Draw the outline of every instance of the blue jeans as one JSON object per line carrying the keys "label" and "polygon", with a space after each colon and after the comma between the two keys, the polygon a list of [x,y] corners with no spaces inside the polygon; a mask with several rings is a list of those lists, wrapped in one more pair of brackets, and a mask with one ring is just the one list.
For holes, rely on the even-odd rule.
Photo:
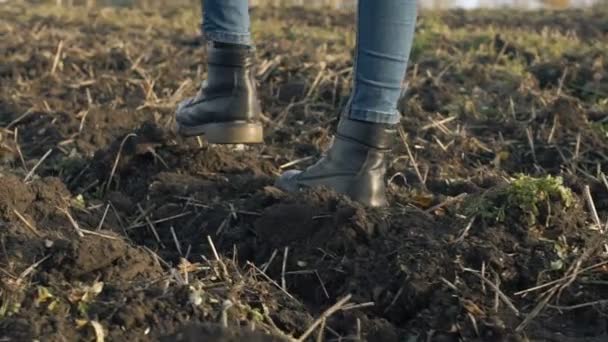
{"label": "blue jeans", "polygon": [[[417,0],[358,0],[357,41],[355,56],[354,82],[349,109],[350,118],[370,122],[394,124],[399,122],[400,115],[397,109],[397,103],[402,91],[402,82],[405,76],[414,34],[417,11]],[[248,8],[248,0],[203,0],[203,32],[207,40],[226,43],[252,45]]]}

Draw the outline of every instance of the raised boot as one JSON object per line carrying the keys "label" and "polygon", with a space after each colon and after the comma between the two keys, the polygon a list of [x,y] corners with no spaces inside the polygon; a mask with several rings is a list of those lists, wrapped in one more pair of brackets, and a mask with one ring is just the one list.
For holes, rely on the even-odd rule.
{"label": "raised boot", "polygon": [[386,159],[396,132],[396,125],[382,124],[353,120],[343,116],[339,123],[333,144],[322,159],[304,171],[291,170],[284,173],[276,182],[276,186],[285,191],[294,192],[306,188],[324,186],[330,188],[339,193],[347,195],[352,199],[370,207],[382,207],[388,205],[385,185]]}
{"label": "raised boot", "polygon": [[180,103],[176,111],[177,132],[184,136],[193,136],[204,135],[208,143],[223,144],[251,144],[263,142],[263,127],[259,120],[260,110],[252,68],[253,62],[253,54],[250,47],[221,47],[210,44],[208,48],[208,78],[202,85],[197,95]]}

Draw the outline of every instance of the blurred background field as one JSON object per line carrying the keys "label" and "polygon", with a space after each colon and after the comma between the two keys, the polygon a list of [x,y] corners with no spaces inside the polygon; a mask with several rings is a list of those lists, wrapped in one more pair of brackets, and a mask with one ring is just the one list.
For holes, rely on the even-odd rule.
{"label": "blurred background field", "polygon": [[[598,3],[604,0],[420,0],[419,5],[425,9],[445,9],[460,8],[464,9],[487,8],[507,8],[530,9],[548,8],[549,9],[562,9],[578,7],[587,7]],[[319,7],[325,7],[341,9],[354,9],[357,0],[250,0],[251,6],[296,6]],[[132,6],[144,8],[154,6],[159,7],[165,1],[159,0],[53,0],[58,4],[74,5],[75,4],[87,4],[91,6]],[[178,4],[192,4],[194,0],[177,0],[172,2]]]}

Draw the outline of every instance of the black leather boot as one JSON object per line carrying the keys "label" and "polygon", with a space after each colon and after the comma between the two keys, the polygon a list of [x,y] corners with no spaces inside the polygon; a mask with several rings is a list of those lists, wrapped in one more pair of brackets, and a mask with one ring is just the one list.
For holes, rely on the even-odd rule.
{"label": "black leather boot", "polygon": [[343,116],[339,123],[333,144],[322,159],[304,171],[291,170],[284,173],[276,182],[276,186],[285,191],[293,192],[310,187],[326,186],[339,193],[347,195],[352,199],[370,207],[380,207],[388,205],[385,186],[386,159],[396,132],[396,125],[380,124],[353,120]]}
{"label": "black leather boot", "polygon": [[253,64],[253,53],[249,47],[236,48],[215,46],[211,44],[208,48],[208,78],[202,85],[197,95],[180,103],[176,111],[177,130],[180,135],[187,136],[204,135],[208,143],[225,144],[250,144],[263,142],[263,126],[259,121],[260,107],[252,68]]}

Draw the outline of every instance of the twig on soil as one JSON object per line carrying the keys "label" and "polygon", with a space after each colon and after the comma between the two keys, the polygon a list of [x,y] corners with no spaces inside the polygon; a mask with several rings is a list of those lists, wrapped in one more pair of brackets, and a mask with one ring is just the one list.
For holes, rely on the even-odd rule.
{"label": "twig on soil", "polygon": [[[591,211],[592,217],[597,227],[601,234],[605,237],[607,228],[602,223],[597,212],[595,204],[591,194],[590,188],[587,184],[584,189],[584,193],[587,204],[590,211]],[[604,249],[607,253],[608,251],[608,244],[604,244]]]}
{"label": "twig on soil", "polygon": [[101,219],[96,229],[97,231],[101,230],[102,227],[104,223],[108,212],[110,208],[110,204],[107,204]]}
{"label": "twig on soil", "polygon": [[526,127],[526,134],[528,141],[529,146],[531,151],[534,164],[538,165],[539,164],[537,158],[535,148],[533,135],[531,129],[528,127]]}
{"label": "twig on soil", "polygon": [[34,175],[34,173],[39,166],[43,163],[46,158],[52,153],[53,149],[52,148],[47,151],[35,165],[29,172],[24,179],[24,182],[28,182],[30,178]]}
{"label": "twig on soil", "polygon": [[398,291],[394,297],[389,305],[384,309],[384,313],[386,314],[396,303],[402,294],[404,290],[404,284]]}
{"label": "twig on soil", "polygon": [[13,211],[18,218],[26,225],[26,227],[30,229],[36,236],[41,237],[42,235],[30,222],[15,209],[13,209]]}
{"label": "twig on soil", "polygon": [[325,296],[328,300],[330,297],[324,282],[320,276],[320,275],[316,269],[314,272],[318,279],[320,283]]}
{"label": "twig on soil", "polygon": [[444,125],[444,124],[452,121],[458,118],[456,116],[452,116],[438,121],[434,120],[431,118],[429,119],[433,122],[430,124],[428,124],[424,126],[419,130],[424,131],[425,131],[432,128],[437,127],[441,129],[444,133],[449,133],[449,131]]}
{"label": "twig on soil", "polygon": [[608,304],[608,300],[604,299],[605,300],[599,300],[575,305],[567,306],[547,305],[550,309],[551,308],[558,310],[567,311],[574,310],[586,307],[597,305],[601,305]]}
{"label": "twig on soil", "polygon": [[426,189],[426,186],[425,181],[421,173],[417,163],[412,153],[409,145],[407,141],[407,137],[401,126],[399,126],[398,129],[399,134],[406,148],[409,157],[416,174],[423,188]]}
{"label": "twig on soil", "polygon": [[480,335],[477,322],[474,316],[469,312],[468,311],[467,315],[469,319],[470,320],[474,330],[477,337],[481,336]]}
{"label": "twig on soil", "polygon": [[262,269],[263,272],[267,272],[266,271],[276,256],[278,251],[277,249],[274,249],[269,259],[266,263],[263,264]]}
{"label": "twig on soil", "polygon": [[575,165],[576,165],[576,163],[580,158],[580,154],[581,138],[581,134],[580,131],[577,135],[577,139],[576,140],[574,156],[573,157]]}
{"label": "twig on soil", "polygon": [[79,191],[79,194],[83,194],[85,193],[94,187],[98,185],[99,181],[99,180],[96,179],[90,184],[86,186]]}
{"label": "twig on soil", "polygon": [[124,225],[123,220],[115,207],[111,201],[108,202],[121,228],[126,239],[129,239],[129,237]]}
{"label": "twig on soil", "polygon": [[[0,237],[0,246],[2,249],[3,255],[5,259],[5,265],[7,265],[10,267],[10,271],[12,272],[14,267],[14,264],[11,263],[9,259],[9,255],[7,250],[6,247],[5,239],[4,237]],[[5,271],[1,268],[4,272],[8,272],[6,271]]]}
{"label": "twig on soil", "polygon": [[556,130],[558,122],[558,115],[555,115],[554,118],[553,123],[551,128],[550,133],[547,140],[547,144],[551,144],[553,140]]}
{"label": "twig on soil", "polygon": [[343,298],[336,303],[325,311],[321,315],[296,341],[301,342],[305,341],[308,336],[313,333],[316,328],[320,324],[334,313],[341,309],[351,298],[353,296],[349,294]]}
{"label": "twig on soil", "polygon": [[590,188],[587,184],[584,188],[584,191],[585,199],[587,203],[592,216],[592,218],[594,222],[601,231],[602,227],[602,224],[595,206],[594,201],[591,194]]}
{"label": "twig on soil", "polygon": [[281,281],[282,286],[285,291],[287,291],[285,274],[286,270],[287,259],[288,255],[289,247],[285,247],[284,251],[282,264]]}
{"label": "twig on soil", "polygon": [[561,96],[564,83],[568,73],[568,66],[566,66],[559,80],[557,91],[556,93],[558,97]]}
{"label": "twig on soil", "polygon": [[177,237],[173,226],[170,226],[170,230],[175,244],[177,250],[181,257],[182,256],[183,256],[182,250],[181,249],[181,245]]}
{"label": "twig on soil", "polygon": [[214,235],[219,236],[227,225],[228,225],[232,216],[233,216],[232,213],[229,213],[220,224]]}
{"label": "twig on soil", "polygon": [[113,240],[121,240],[123,239],[118,236],[115,236],[98,232],[93,230],[83,229],[85,228],[80,228],[80,231],[84,233],[85,234],[93,235],[108,239]]}
{"label": "twig on soil", "polygon": [[267,306],[263,303],[260,305],[262,306],[263,314],[264,319],[268,322],[268,324],[273,331],[278,335],[284,337],[287,341],[292,342],[296,340],[291,336],[286,334],[280,329],[277,326],[270,316],[270,313]]}
{"label": "twig on soil", "polygon": [[187,259],[189,258],[192,246],[193,245],[189,244],[185,254],[184,258]]}
{"label": "twig on soil", "polygon": [[471,219],[467,225],[463,230],[459,237],[452,241],[451,243],[455,244],[464,241],[476,218],[476,216],[472,218]]}
{"label": "twig on soil", "polygon": [[436,205],[425,210],[425,212],[429,213],[433,213],[435,211],[444,207],[460,201],[464,199],[468,194],[466,193],[462,193],[454,197],[452,197]]}
{"label": "twig on soil", "polygon": [[105,234],[95,231],[84,229],[81,228],[80,230],[82,233],[92,235],[101,237],[113,240],[121,240],[121,238],[117,236],[113,236],[111,235]]}
{"label": "twig on soil", "polygon": [[158,159],[160,162],[165,168],[166,169],[170,169],[169,165],[168,165],[160,155],[158,155],[154,149],[155,148],[149,147],[148,146],[147,151],[154,156],[155,160]]}
{"label": "twig on soil", "polygon": [[260,274],[267,280],[272,284],[279,289],[284,293],[290,298],[299,303],[301,302],[297,300],[297,299],[283,288],[275,281],[271,278],[264,272],[252,263],[248,261],[245,263],[255,270]]}
{"label": "twig on soil", "polygon": [[56,208],[63,213],[64,213],[76,231],[79,236],[80,237],[84,237],[84,234],[78,224],[74,219],[73,217],[67,208],[65,209],[58,207]]}
{"label": "twig on soil", "polygon": [[[174,198],[186,201],[185,206],[189,206],[189,205],[206,209],[212,209],[213,206],[205,204],[197,200],[192,197],[178,196],[172,196]],[[244,210],[240,210],[232,207],[230,209],[230,215],[234,215],[238,214],[254,216],[261,216],[263,213],[257,212]],[[228,204],[231,206],[233,204]]]}
{"label": "twig on soil", "polygon": [[[482,261],[481,270],[481,275],[485,277],[486,271],[486,262],[484,261]],[[482,281],[481,284],[482,292],[485,296],[486,292],[486,284]],[[497,285],[500,286],[500,285],[497,281]],[[497,297],[496,299],[498,299]],[[496,277],[495,278],[496,280]]]}
{"label": "twig on soil", "polygon": [[171,264],[170,264],[161,257],[155,252],[148,247],[144,245],[142,248],[152,255],[155,259],[160,268],[160,266],[161,262],[167,269],[171,270],[172,268]]}
{"label": "twig on soil", "polygon": [[57,207],[57,209],[64,213],[72,225],[75,229],[77,233],[80,237],[84,237],[84,233],[91,235],[93,235],[110,239],[115,240],[120,240],[120,238],[118,237],[113,236],[101,233],[98,232],[80,228],[80,227],[73,217],[70,212],[68,208],[64,209],[59,207]]}
{"label": "twig on soil", "polygon": [[300,158],[286,163],[279,166],[279,169],[283,169],[288,168],[295,165],[314,159],[314,157],[312,156],[308,156],[306,157]]}
{"label": "twig on soil", "polygon": [[[498,292],[495,292],[494,303],[494,312],[498,313],[499,308],[500,304],[499,296]],[[497,273],[494,273],[496,286],[499,287],[501,282],[500,277]],[[483,276],[483,273],[482,274]]]}
{"label": "twig on soil", "polygon": [[544,308],[548,303],[555,293],[557,289],[555,287],[549,292],[540,297],[542,298],[534,308],[519,325],[515,329],[516,332],[521,332]]}
{"label": "twig on soil", "polygon": [[228,309],[229,309],[234,305],[231,301],[227,299],[226,301],[225,299],[222,305],[221,319],[221,323],[224,328],[227,328],[228,326]]}
{"label": "twig on soil", "polygon": [[459,291],[456,285],[449,281],[445,278],[443,277],[438,278],[446,285],[451,289],[457,292]]}
{"label": "twig on soil", "polygon": [[[88,116],[89,112],[89,110],[84,110],[86,111],[80,112],[82,113],[81,116],[82,116],[80,122],[79,129],[78,133],[81,134],[84,128],[86,117]],[[79,116],[78,114],[77,117]]]}
{"label": "twig on soil", "polygon": [[463,271],[468,272],[474,275],[483,281],[494,290],[507,306],[513,311],[516,316],[520,316],[520,312],[514,305],[510,298],[503,293],[498,286],[488,279],[485,276],[481,275],[479,271],[467,268],[463,268]]}
{"label": "twig on soil", "polygon": [[127,140],[131,137],[135,137],[138,136],[134,133],[129,133],[131,134],[126,135],[121,142],[118,152],[109,177],[106,186],[106,191],[108,191],[109,190],[112,183],[112,180],[115,174],[120,158],[122,151]]}
{"label": "twig on soil", "polygon": [[63,50],[63,44],[64,44],[63,40],[60,40],[57,47],[56,52],[52,66],[51,70],[51,74],[55,74],[57,68],[61,58],[62,48]]}
{"label": "twig on soil", "polygon": [[79,173],[74,177],[72,177],[69,181],[68,185],[76,184],[76,183],[84,174],[90,167],[92,165],[89,163],[87,163],[87,165],[81,169]]}
{"label": "twig on soil", "polygon": [[308,100],[312,95],[318,86],[321,80],[321,79],[325,73],[326,64],[325,62],[321,62],[319,71],[313,82],[308,90],[308,91],[305,97],[305,100]]}
{"label": "twig on soil", "polygon": [[25,159],[22,152],[18,139],[18,130],[17,126],[14,130],[14,137],[15,147],[19,156],[20,160],[25,171],[29,172],[28,168],[26,164]]}
{"label": "twig on soil", "polygon": [[324,333],[326,322],[326,320],[323,320],[319,329],[318,332],[316,339],[317,342],[321,342],[323,341]]}
{"label": "twig on soil", "polygon": [[42,263],[48,259],[51,255],[50,254],[44,257],[40,260],[31,265],[22,272],[21,273],[19,276],[17,281],[20,283],[30,274]]}
{"label": "twig on soil", "polygon": [[605,174],[602,172],[600,176],[601,179],[603,183],[607,190],[608,190],[608,180]]}
{"label": "twig on soil", "polygon": [[138,202],[137,206],[140,212],[143,216],[154,236],[156,240],[162,248],[165,248],[165,246],[160,238],[160,237],[153,223],[152,223],[147,215],[139,203]]}
{"label": "twig on soil", "polygon": [[35,112],[30,108],[24,113],[9,123],[5,128],[5,129],[9,130],[15,125],[33,113]]}
{"label": "twig on soil", "polygon": [[229,280],[229,274],[226,266],[219,256],[219,255],[211,238],[211,236],[207,235],[207,239],[216,260],[220,265],[222,269],[223,275],[225,279],[225,280]]}
{"label": "twig on soil", "polygon": [[353,304],[344,305],[341,310],[343,311],[347,311],[357,309],[365,308],[375,306],[375,302],[367,302],[363,303]]}
{"label": "twig on soil", "polygon": [[[181,217],[187,216],[193,213],[190,211],[186,211],[186,212],[179,214],[171,216],[156,220],[152,221],[149,221],[155,224],[161,223],[177,219]],[[126,228],[127,230],[131,230],[131,229],[144,227],[148,225],[147,223],[135,223]]]}

